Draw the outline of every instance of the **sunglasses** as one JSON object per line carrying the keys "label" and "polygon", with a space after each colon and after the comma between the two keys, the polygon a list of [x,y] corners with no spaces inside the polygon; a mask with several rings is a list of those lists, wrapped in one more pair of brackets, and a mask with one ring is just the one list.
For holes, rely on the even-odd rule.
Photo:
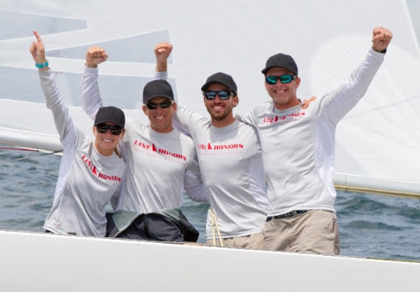
{"label": "sunglasses", "polygon": [[122,132],[123,130],[124,129],[118,126],[108,125],[104,124],[100,124],[96,126],[98,132],[102,134],[108,133],[107,132],[109,129],[111,133],[113,135],[120,135]]}
{"label": "sunglasses", "polygon": [[173,103],[173,101],[167,100],[160,103],[148,102],[144,105],[150,110],[154,110],[158,108],[159,107],[163,109],[169,108]]}
{"label": "sunglasses", "polygon": [[266,76],[266,83],[272,85],[276,84],[278,79],[282,84],[289,83],[296,79],[298,77],[295,75],[282,75],[280,76]]}
{"label": "sunglasses", "polygon": [[228,100],[233,94],[232,92],[224,90],[220,90],[222,91],[206,91],[205,90],[204,95],[207,100],[214,100],[218,95],[221,100]]}

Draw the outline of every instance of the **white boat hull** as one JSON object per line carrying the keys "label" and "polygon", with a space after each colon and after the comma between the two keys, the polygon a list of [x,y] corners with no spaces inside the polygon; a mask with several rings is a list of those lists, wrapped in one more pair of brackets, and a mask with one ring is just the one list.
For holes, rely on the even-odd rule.
{"label": "white boat hull", "polygon": [[35,233],[0,231],[1,253],[0,262],[2,291],[127,291],[169,291],[173,292],[198,291],[259,291],[270,292],[289,291],[334,292],[375,291],[418,291],[420,286],[420,263],[391,261],[356,258],[245,250],[198,246],[125,240],[63,236]]}

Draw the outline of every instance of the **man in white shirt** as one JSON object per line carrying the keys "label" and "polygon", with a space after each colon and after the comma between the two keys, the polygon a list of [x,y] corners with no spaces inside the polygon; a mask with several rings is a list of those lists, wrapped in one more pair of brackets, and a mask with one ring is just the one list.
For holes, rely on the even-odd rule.
{"label": "man in white shirt", "polygon": [[303,104],[297,97],[297,92],[300,82],[297,65],[291,56],[283,54],[277,54],[269,58],[263,71],[266,83],[265,87],[271,99],[248,113],[240,116],[239,119],[256,127],[260,138],[268,187],[268,196],[270,207],[264,233],[264,249],[271,250],[336,255],[340,253],[339,237],[334,204],[336,196],[333,181],[335,134],[337,123],[353,108],[366,92],[370,83],[383,61],[386,50],[392,38],[392,33],[387,29],[380,27],[373,29],[372,46],[363,62],[353,73],[348,82],[321,98],[313,98]]}
{"label": "man in white shirt", "polygon": [[[190,228],[194,234],[192,242],[197,240],[198,234],[186,220],[180,209],[184,189],[193,200],[206,202],[207,200],[202,189],[200,173],[196,153],[192,139],[179,131],[172,126],[172,117],[177,107],[170,84],[164,80],[153,80],[144,86],[143,95],[143,113],[149,118],[150,124],[146,125],[135,120],[127,119],[126,126],[126,134],[120,146],[121,152],[127,163],[127,174],[123,190],[124,195],[117,209],[125,211],[114,214],[114,223],[124,222],[111,235],[120,237],[172,241],[182,241],[186,240],[185,228]],[[108,56],[102,48],[91,47],[86,54],[86,65],[82,81],[82,91],[83,107],[87,114],[94,117],[102,102],[98,86],[98,70],[97,65],[105,61]],[[172,222],[174,217],[179,218],[178,222]],[[180,227],[180,222],[187,224]]]}
{"label": "man in white shirt", "polygon": [[[239,248],[258,249],[263,249],[263,230],[266,218],[267,201],[260,143],[254,128],[234,118],[233,109],[238,104],[239,98],[236,84],[231,76],[222,72],[218,72],[208,77],[205,83],[201,88],[202,97],[197,96],[197,102],[203,101],[212,119],[203,117],[184,108],[179,107],[174,115],[174,119],[181,128],[192,136],[197,153],[201,169],[204,188],[211,206],[207,219],[206,238],[209,245],[220,245]],[[166,60],[172,48],[168,43],[166,48],[162,48],[161,54],[166,54],[166,59],[157,54],[157,78],[166,78]]]}

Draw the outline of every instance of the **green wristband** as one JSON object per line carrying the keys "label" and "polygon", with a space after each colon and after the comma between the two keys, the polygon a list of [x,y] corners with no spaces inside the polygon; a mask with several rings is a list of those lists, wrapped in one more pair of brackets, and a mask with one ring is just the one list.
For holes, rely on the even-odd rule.
{"label": "green wristband", "polygon": [[43,63],[35,63],[35,67],[39,69],[40,69],[48,67],[49,64],[47,60]]}

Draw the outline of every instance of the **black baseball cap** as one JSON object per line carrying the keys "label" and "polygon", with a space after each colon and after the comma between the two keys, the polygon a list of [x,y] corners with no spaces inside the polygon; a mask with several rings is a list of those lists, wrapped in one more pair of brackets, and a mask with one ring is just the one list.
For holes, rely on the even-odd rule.
{"label": "black baseball cap", "polygon": [[212,75],[207,78],[206,82],[201,88],[202,91],[206,91],[209,86],[213,84],[221,84],[225,86],[234,93],[235,97],[237,93],[237,88],[236,84],[231,76],[227,74],[220,72],[219,72]]}
{"label": "black baseball cap", "polygon": [[171,100],[174,100],[174,96],[171,85],[165,80],[161,79],[157,80],[154,80],[146,84],[143,90],[143,102],[144,104],[155,97],[163,97],[167,98]]}
{"label": "black baseball cap", "polygon": [[106,107],[101,107],[98,111],[95,118],[94,125],[95,126],[106,122],[110,122],[114,123],[122,128],[124,128],[125,124],[125,117],[124,112],[120,109],[116,107],[112,106],[108,106]]}
{"label": "black baseball cap", "polygon": [[296,75],[298,75],[298,69],[296,63],[292,57],[289,55],[280,53],[275,55],[274,55],[269,58],[266,63],[266,67],[261,71],[265,75],[271,68],[275,67],[279,67],[284,68]]}

